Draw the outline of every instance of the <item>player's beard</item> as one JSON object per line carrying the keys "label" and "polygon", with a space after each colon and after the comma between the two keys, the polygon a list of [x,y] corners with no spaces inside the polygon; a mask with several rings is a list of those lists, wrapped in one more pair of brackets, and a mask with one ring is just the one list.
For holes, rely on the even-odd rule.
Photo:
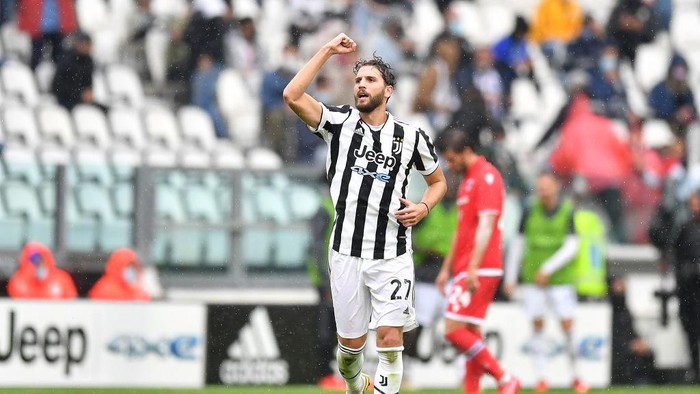
{"label": "player's beard", "polygon": [[363,104],[358,104],[358,98],[359,97],[355,96],[355,105],[358,110],[363,113],[369,113],[373,111],[381,105],[384,99],[383,95],[379,94],[374,96],[370,95],[367,103]]}

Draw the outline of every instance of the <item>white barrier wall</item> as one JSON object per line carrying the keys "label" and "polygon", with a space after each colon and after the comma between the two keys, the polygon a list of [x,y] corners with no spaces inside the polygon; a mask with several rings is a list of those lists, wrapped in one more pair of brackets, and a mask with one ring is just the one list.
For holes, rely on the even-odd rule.
{"label": "white barrier wall", "polygon": [[2,386],[56,387],[61,386],[190,387],[202,387],[204,383],[204,369],[206,354],[206,305],[171,303],[126,303],[85,301],[63,302],[42,302],[2,300],[0,304],[0,367],[3,371]]}
{"label": "white barrier wall", "polygon": [[[533,362],[528,353],[528,346],[532,331],[530,321],[524,314],[520,305],[516,303],[494,303],[489,309],[486,323],[483,328],[484,337],[493,354],[500,360],[507,370],[511,371],[519,377],[525,387],[532,387],[537,383]],[[610,382],[611,358],[611,310],[607,304],[580,304],[577,310],[574,335],[581,377],[593,387],[608,387]],[[411,360],[406,362],[406,381],[416,388],[454,388],[462,386],[464,366],[462,358],[458,358],[455,350],[443,340],[442,326],[439,322],[435,330],[425,330],[419,341],[419,354],[428,361]],[[547,379],[551,387],[571,387],[572,375],[565,350],[565,341],[557,320],[554,316],[548,316],[545,325],[545,334],[549,344],[549,362],[546,372]],[[369,364],[373,364],[376,357],[374,338],[370,338],[365,354]],[[495,387],[492,379],[486,377],[482,381],[482,387]]]}

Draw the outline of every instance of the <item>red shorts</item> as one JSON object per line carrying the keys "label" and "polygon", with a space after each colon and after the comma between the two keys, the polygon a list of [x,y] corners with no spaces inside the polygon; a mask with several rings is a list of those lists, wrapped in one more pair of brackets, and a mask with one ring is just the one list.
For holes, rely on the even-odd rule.
{"label": "red shorts", "polygon": [[465,280],[468,273],[464,272],[454,278],[448,294],[448,299],[445,317],[449,319],[461,322],[482,325],[484,321],[488,307],[493,300],[500,281],[500,276],[479,276],[479,286],[476,292],[473,294],[467,290]]}

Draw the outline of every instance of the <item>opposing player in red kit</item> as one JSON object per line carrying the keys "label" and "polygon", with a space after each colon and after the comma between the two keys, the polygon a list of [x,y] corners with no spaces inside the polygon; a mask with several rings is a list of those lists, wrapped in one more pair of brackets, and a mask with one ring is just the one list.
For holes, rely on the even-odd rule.
{"label": "opposing player in red kit", "polygon": [[[491,374],[498,383],[498,394],[514,394],[520,391],[520,380],[504,370],[482,340],[480,327],[484,321],[488,307],[492,301],[503,273],[502,260],[500,220],[505,192],[501,175],[497,169],[476,152],[477,141],[461,130],[450,129],[442,133],[436,144],[450,170],[465,174],[457,193],[458,226],[450,253],[446,257],[436,281],[439,290],[449,298],[445,317],[445,338],[467,358],[464,386],[466,394],[479,394],[480,377],[485,373]],[[447,285],[452,276],[452,281]]]}

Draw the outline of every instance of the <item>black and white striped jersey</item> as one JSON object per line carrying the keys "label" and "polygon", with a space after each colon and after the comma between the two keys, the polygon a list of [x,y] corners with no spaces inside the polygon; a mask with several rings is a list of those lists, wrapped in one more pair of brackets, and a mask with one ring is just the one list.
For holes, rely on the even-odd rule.
{"label": "black and white striped jersey", "polygon": [[438,160],[434,146],[425,132],[418,128],[397,120],[390,113],[385,124],[376,130],[362,121],[358,110],[348,105],[339,107],[321,104],[322,113],[318,129],[312,131],[325,140],[329,147],[326,162],[327,177],[330,183],[330,190],[336,213],[329,246],[339,253],[367,259],[389,259],[400,255],[411,249],[411,231],[399,223],[392,213],[403,206],[398,198],[405,197],[408,186],[410,171],[414,168],[423,175],[429,175],[438,168]]}

